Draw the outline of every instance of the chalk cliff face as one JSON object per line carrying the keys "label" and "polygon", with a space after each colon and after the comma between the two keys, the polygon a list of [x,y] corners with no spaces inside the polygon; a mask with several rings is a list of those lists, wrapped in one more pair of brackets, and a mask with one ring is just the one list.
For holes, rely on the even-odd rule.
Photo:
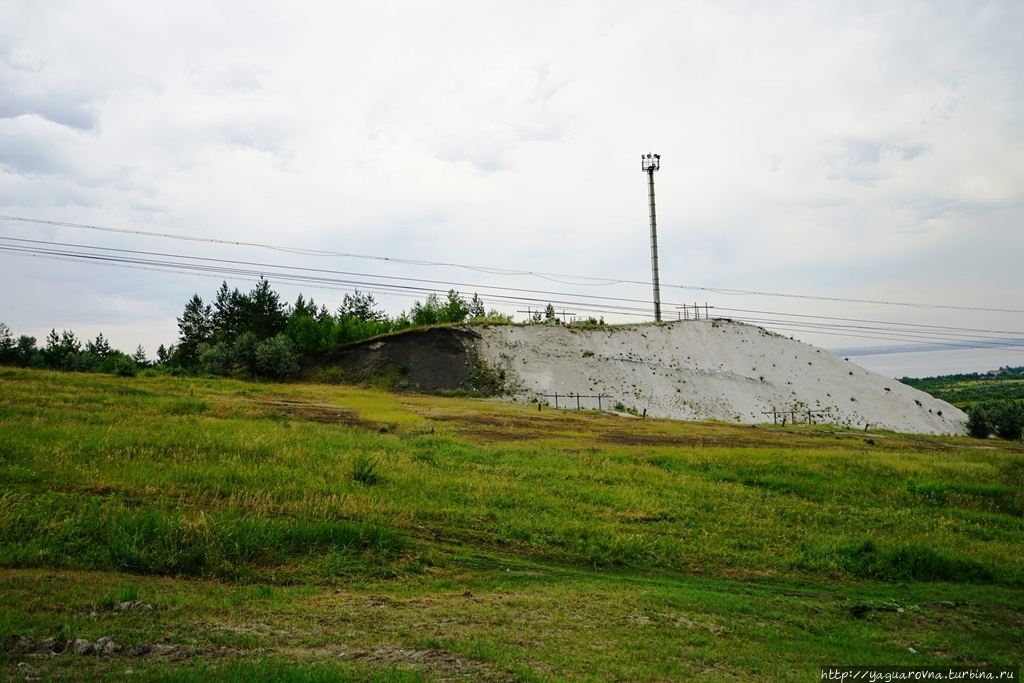
{"label": "chalk cliff face", "polygon": [[[582,327],[494,325],[470,328],[480,336],[472,342],[474,355],[493,369],[504,370],[507,386],[519,400],[558,394],[604,395],[601,406],[607,409],[617,403],[655,417],[694,420],[711,419],[744,423],[762,423],[784,418],[804,423],[809,415],[815,422],[884,429],[907,433],[964,434],[967,417],[962,411],[925,393],[869,371],[828,352],[749,325],[722,320],[693,320],[631,326]],[[597,408],[597,398],[580,398],[582,407]]]}

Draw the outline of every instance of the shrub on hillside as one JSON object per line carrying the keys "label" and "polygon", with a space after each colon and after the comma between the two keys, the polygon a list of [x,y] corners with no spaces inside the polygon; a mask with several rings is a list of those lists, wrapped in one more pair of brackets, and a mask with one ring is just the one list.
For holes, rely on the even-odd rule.
{"label": "shrub on hillside", "polygon": [[64,356],[59,369],[72,372],[90,372],[98,368],[101,362],[101,358],[91,351],[83,350],[78,351],[73,351]]}
{"label": "shrub on hillside", "polygon": [[1001,401],[996,403],[990,411],[994,430],[998,437],[1008,440],[1020,440],[1024,434],[1024,405],[1010,401]]}
{"label": "shrub on hillside", "polygon": [[237,337],[232,347],[232,353],[235,362],[244,364],[251,374],[257,374],[257,350],[261,342],[260,338],[253,332],[244,332]]}
{"label": "shrub on hillside", "polygon": [[1020,440],[1024,434],[1024,405],[1011,401],[1004,400],[1000,401],[990,401],[974,405],[968,409],[968,417],[967,428],[970,435],[976,438],[986,438],[993,433],[1000,438],[1008,440]]}
{"label": "shrub on hillside", "polygon": [[114,360],[112,364],[112,373],[117,376],[122,377],[134,377],[137,373],[138,366],[135,360],[122,354]]}
{"label": "shrub on hillside", "polygon": [[968,409],[968,415],[967,428],[968,432],[972,437],[982,439],[988,438],[992,431],[992,426],[990,418],[984,404],[978,404]]}
{"label": "shrub on hillside", "polygon": [[277,379],[294,375],[299,372],[299,367],[292,341],[282,334],[272,337],[259,343],[255,352],[257,373],[263,376]]}
{"label": "shrub on hillside", "polygon": [[234,364],[234,359],[232,354],[226,343],[208,344],[204,343],[199,345],[198,350],[198,354],[199,366],[202,372],[210,375],[221,376],[229,374]]}

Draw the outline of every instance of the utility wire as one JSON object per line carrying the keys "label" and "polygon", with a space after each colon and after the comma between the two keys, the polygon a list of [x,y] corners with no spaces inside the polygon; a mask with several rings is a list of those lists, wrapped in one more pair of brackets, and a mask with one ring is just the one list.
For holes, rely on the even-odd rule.
{"label": "utility wire", "polygon": [[[184,272],[249,278],[253,279],[264,278],[280,282],[343,285],[349,288],[372,288],[377,292],[427,294],[437,293],[437,287],[430,287],[334,278],[274,271],[269,268],[242,268],[216,265],[134,258],[112,255],[81,253],[0,245],[0,252],[16,253],[59,260],[126,266],[141,266],[148,270],[159,270],[165,272]],[[485,289],[479,289],[489,299],[517,305],[535,304],[541,307],[546,302],[554,305],[584,309],[591,311],[643,317],[650,317],[650,311],[645,307],[601,303],[596,306],[592,303],[566,299],[517,296],[506,294],[491,294]],[[550,293],[560,297],[559,293]]]}
{"label": "utility wire", "polygon": [[818,320],[831,320],[875,324],[884,324],[905,327],[925,328],[946,331],[959,331],[980,332],[996,334],[1024,335],[1024,331],[1020,330],[1014,331],[979,329],[932,325],[917,323],[908,323],[881,321],[866,319],[837,317],[811,314],[789,313],[773,311],[765,311],[742,309],[723,308],[719,307],[715,310],[733,311],[743,313],[752,313],[804,318]]}
{"label": "utility wire", "polygon": [[[225,259],[123,249],[13,238],[0,237],[1,241],[26,243],[77,249],[90,249],[96,252],[107,252],[119,254],[191,260],[211,264],[229,264],[233,266],[246,266],[260,268],[260,272],[266,272],[272,268],[311,274],[310,278],[316,278],[318,274],[342,275],[408,282],[427,283],[443,287],[471,289],[478,286],[471,283],[392,276],[382,276],[376,274],[303,267]],[[533,290],[500,286],[484,285],[486,289],[498,291],[545,295],[546,296],[564,296],[566,293],[543,290]],[[633,310],[646,310],[647,300],[593,295],[575,295],[587,299],[626,302],[639,305]],[[85,252],[60,252],[62,255],[101,259],[98,255],[89,254]],[[25,250],[49,253],[58,253],[43,247],[26,247]],[[436,287],[424,290],[433,292]],[[133,257],[125,257],[128,261]]]}
{"label": "utility wire", "polygon": [[[294,282],[330,289],[349,287],[369,287],[375,291],[411,297],[435,292],[436,287],[418,286],[422,284],[467,287],[474,288],[473,284],[444,282],[413,278],[397,278],[372,274],[344,272],[182,255],[0,237],[5,243],[15,242],[33,246],[0,245],[0,251],[67,260],[181,273],[185,272],[213,277],[226,275],[245,278],[270,277],[278,281]],[[716,308],[716,312],[747,313],[770,317],[733,317],[750,323],[824,334],[837,334],[853,337],[950,345],[961,341],[973,347],[984,345],[1005,345],[1005,340],[975,338],[982,334],[1024,335],[1020,332],[925,325],[742,309]],[[517,305],[542,305],[546,299],[522,294],[543,294],[550,303],[594,312],[649,318],[650,313],[644,300],[530,290],[523,291],[504,287],[477,288],[490,300]],[[90,249],[96,253],[58,249],[54,247],[68,247],[72,249]],[[340,279],[329,274],[372,279]]]}
{"label": "utility wire", "polygon": [[[628,284],[650,286],[650,282],[631,280],[602,278],[451,263],[407,259],[311,249],[305,249],[254,242],[235,241],[175,234],[141,231],[86,224],[56,221],[6,215],[0,215],[0,220],[49,225],[72,228],[177,240],[259,248],[303,255],[352,258],[399,263],[408,265],[453,267],[491,274],[530,276],[546,278],[567,278],[577,280],[573,283],[559,282],[563,284],[598,285]],[[914,308],[983,312],[1024,313],[1024,309],[1017,309],[876,300],[723,288],[665,283],[661,283],[661,287],[705,292],[731,296],[761,296],[834,302],[894,306]]]}
{"label": "utility wire", "polygon": [[[454,282],[379,275],[367,273],[308,268],[265,263],[232,260],[105,247],[15,238],[0,237],[0,241],[39,245],[68,247],[95,251],[178,259],[188,259],[208,263],[255,267],[260,268],[260,273],[268,272],[272,268],[282,268],[293,271],[321,274],[340,275],[407,282],[426,283],[448,287],[465,287],[481,289],[472,283]],[[814,320],[838,321],[842,323],[865,323],[876,327],[830,323],[827,327],[838,329],[867,329],[879,331],[889,329],[876,326],[884,325],[915,330],[919,334],[937,336],[940,332],[953,337],[976,336],[982,333],[1024,336],[1024,331],[1014,331],[964,328],[910,323],[904,323],[808,314],[797,314],[769,311],[717,307],[716,312],[748,313]],[[524,290],[505,287],[484,286],[484,291],[491,290],[503,292],[511,291],[520,294],[539,294],[547,296],[565,296],[567,293],[541,290]],[[646,300],[589,295],[574,295],[583,298],[646,305]],[[387,282],[364,282],[359,284],[379,287],[390,286]],[[85,253],[59,252],[64,256],[74,256],[91,257]],[[827,325],[805,323],[817,329]],[[419,291],[433,291],[425,288],[415,288]],[[628,307],[632,310],[647,310],[643,308]],[[514,297],[514,301],[521,301],[524,297]],[[777,320],[767,320],[776,323],[782,322]],[[41,248],[33,247],[39,253]],[[971,333],[965,336],[962,332]]]}

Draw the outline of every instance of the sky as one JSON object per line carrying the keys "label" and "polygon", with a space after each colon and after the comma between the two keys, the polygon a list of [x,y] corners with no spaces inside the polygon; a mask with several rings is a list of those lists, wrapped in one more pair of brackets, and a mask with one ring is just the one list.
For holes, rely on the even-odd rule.
{"label": "sky", "polygon": [[[663,318],[679,318],[684,303],[713,306],[712,315],[750,320],[821,347],[1024,337],[1024,40],[1024,5],[1017,0],[854,2],[659,1],[377,2],[174,2],[0,0],[0,320],[14,332],[44,338],[51,327],[91,338],[100,332],[125,352],[176,342],[178,317],[193,292],[210,301],[222,280],[247,292],[261,273],[290,302],[300,293],[334,309],[354,286],[370,293],[393,316],[434,291],[478,292],[487,305],[517,317],[549,301],[568,313],[627,323],[653,320],[648,183],[639,156],[661,154],[655,185]],[[1008,364],[1024,365],[1024,345],[1008,350]],[[83,254],[130,257],[114,266]]]}

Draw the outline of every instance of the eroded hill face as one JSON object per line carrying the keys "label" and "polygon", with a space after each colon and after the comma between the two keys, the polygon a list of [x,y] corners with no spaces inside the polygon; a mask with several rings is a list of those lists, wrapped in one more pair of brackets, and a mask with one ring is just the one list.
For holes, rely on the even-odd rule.
{"label": "eroded hill face", "polygon": [[356,373],[391,368],[409,388],[430,392],[440,389],[488,389],[480,383],[501,378],[505,388],[517,401],[536,399],[554,405],[557,392],[559,405],[575,407],[590,408],[610,408],[617,404],[643,415],[685,420],[718,420],[743,423],[808,421],[885,429],[908,433],[963,434],[967,415],[953,406],[817,348],[748,325],[719,320],[692,320],[659,324],[589,327],[490,325],[418,330],[351,347],[345,361]]}
{"label": "eroded hill face", "polygon": [[346,347],[337,359],[329,363],[339,366],[347,379],[358,381],[382,379],[395,388],[431,393],[441,390],[471,389],[480,338],[478,331],[467,327],[437,327],[416,329],[378,339],[361,342]]}

